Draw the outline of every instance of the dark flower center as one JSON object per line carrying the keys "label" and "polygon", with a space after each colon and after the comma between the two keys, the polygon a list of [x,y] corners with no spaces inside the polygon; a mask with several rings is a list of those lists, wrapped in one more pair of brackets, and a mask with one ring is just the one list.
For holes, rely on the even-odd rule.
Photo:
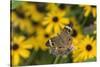
{"label": "dark flower center", "polygon": [[44,35],[46,39],[47,38],[49,37],[49,34],[46,34]]}
{"label": "dark flower center", "polygon": [[73,31],[72,36],[75,37],[76,37],[78,33],[77,32],[74,28]]}
{"label": "dark flower center", "polygon": [[41,4],[37,5],[37,10],[42,13],[46,11],[45,9],[45,5]]}
{"label": "dark flower center", "polygon": [[59,7],[62,11],[63,10],[66,8],[65,4],[60,4]]}
{"label": "dark flower center", "polygon": [[92,50],[92,46],[89,44],[87,44],[86,49],[87,51],[91,51]]}
{"label": "dark flower center", "polygon": [[20,12],[17,12],[17,15],[18,17],[23,19],[24,18],[25,18],[24,14]]}
{"label": "dark flower center", "polygon": [[23,10],[20,8],[19,9],[15,9],[15,12],[18,17],[22,19],[26,18],[25,17],[25,14]]}
{"label": "dark flower center", "polygon": [[33,32],[33,37],[37,37],[37,32]]}
{"label": "dark flower center", "polygon": [[18,44],[13,44],[11,48],[11,49],[16,50],[18,50],[19,47]]}
{"label": "dark flower center", "polygon": [[58,20],[58,17],[54,16],[56,17],[53,17],[53,21],[56,22],[58,22],[59,18]]}
{"label": "dark flower center", "polygon": [[39,25],[39,23],[34,21],[32,21],[32,25],[35,27]]}

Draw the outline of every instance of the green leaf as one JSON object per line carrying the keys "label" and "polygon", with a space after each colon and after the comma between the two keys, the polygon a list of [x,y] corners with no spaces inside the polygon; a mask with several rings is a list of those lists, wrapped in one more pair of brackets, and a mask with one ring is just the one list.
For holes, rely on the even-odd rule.
{"label": "green leaf", "polygon": [[11,9],[13,9],[20,5],[22,2],[20,1],[12,0],[11,2],[12,6],[11,4]]}
{"label": "green leaf", "polygon": [[89,59],[83,62],[91,62],[96,61],[96,57]]}

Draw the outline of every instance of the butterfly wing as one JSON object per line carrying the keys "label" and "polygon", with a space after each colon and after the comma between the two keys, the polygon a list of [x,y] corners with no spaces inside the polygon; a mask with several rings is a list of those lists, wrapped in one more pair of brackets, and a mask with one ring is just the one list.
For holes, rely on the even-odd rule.
{"label": "butterfly wing", "polygon": [[72,44],[72,38],[67,29],[65,27],[61,32],[59,36],[63,42],[63,45],[68,47],[69,46]]}
{"label": "butterfly wing", "polygon": [[58,36],[51,38],[51,40],[54,44],[54,46],[58,46],[63,44],[63,43],[60,38],[61,37]]}
{"label": "butterfly wing", "polygon": [[50,48],[50,53],[54,55],[62,55],[70,53],[70,52],[72,49],[71,48],[72,42],[72,38],[70,34],[68,29],[64,28],[61,32],[61,33],[54,37],[50,39],[49,39],[48,43]]}

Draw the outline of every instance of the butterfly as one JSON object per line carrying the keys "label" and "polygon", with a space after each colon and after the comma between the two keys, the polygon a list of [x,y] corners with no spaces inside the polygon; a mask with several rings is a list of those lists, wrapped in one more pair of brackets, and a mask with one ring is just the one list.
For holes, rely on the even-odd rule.
{"label": "butterfly", "polygon": [[50,50],[50,53],[54,55],[62,55],[60,56],[65,55],[67,55],[71,52],[73,48],[72,43],[72,35],[71,37],[72,28],[69,26],[65,26],[63,30],[62,28],[62,31],[58,34],[56,34],[58,35],[51,38],[46,42],[46,46],[48,46]]}

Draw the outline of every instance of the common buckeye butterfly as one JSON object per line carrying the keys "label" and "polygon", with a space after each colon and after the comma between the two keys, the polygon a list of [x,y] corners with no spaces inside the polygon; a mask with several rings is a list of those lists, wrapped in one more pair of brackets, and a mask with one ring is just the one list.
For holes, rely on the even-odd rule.
{"label": "common buckeye butterfly", "polygon": [[72,28],[69,26],[65,26],[63,30],[62,28],[62,31],[58,34],[56,34],[58,35],[53,37],[47,41],[46,46],[48,46],[50,50],[50,53],[54,55],[62,55],[60,56],[65,55],[67,55],[71,52],[73,48],[72,43],[72,35],[71,37]]}

